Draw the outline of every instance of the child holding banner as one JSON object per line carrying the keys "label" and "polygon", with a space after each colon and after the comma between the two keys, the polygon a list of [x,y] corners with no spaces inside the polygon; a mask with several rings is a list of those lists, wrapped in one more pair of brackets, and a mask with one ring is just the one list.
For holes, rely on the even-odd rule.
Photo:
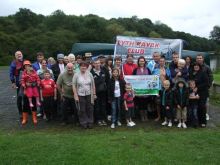
{"label": "child holding banner", "polygon": [[132,118],[134,115],[134,93],[132,89],[132,86],[130,84],[126,84],[126,88],[125,86],[126,91],[124,95],[124,104],[126,112],[126,117],[127,125],[128,127],[132,127],[136,125],[132,120]]}

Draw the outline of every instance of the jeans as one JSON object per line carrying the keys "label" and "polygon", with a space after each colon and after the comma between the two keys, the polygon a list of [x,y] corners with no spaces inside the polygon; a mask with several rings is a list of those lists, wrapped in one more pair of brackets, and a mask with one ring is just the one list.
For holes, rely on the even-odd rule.
{"label": "jeans", "polygon": [[189,108],[189,114],[190,120],[193,126],[197,126],[198,124],[198,113],[197,115],[198,106],[196,105],[190,105]]}
{"label": "jeans", "polygon": [[119,97],[114,97],[111,104],[112,108],[112,123],[115,123],[116,125],[116,121],[120,121],[121,106],[121,98]]}

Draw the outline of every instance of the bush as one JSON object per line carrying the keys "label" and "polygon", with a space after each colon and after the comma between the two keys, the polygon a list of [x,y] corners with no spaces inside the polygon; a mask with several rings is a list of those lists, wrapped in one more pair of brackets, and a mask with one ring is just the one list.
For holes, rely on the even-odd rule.
{"label": "bush", "polygon": [[9,55],[1,57],[0,58],[0,66],[6,66],[10,65],[10,64],[14,57],[12,56],[7,56]]}

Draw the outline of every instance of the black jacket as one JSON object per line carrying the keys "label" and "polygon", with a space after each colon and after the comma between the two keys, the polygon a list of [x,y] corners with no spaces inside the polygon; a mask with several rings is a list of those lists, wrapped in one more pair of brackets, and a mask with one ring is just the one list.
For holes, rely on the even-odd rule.
{"label": "black jacket", "polygon": [[106,74],[106,71],[101,68],[100,71],[100,73],[99,74],[95,73],[94,68],[91,69],[91,73],[93,76],[94,80],[96,89],[96,93],[105,92],[107,92],[108,87],[109,83],[109,75]]}
{"label": "black jacket", "polygon": [[174,92],[174,98],[175,106],[180,105],[181,107],[182,108],[188,106],[189,100],[189,92],[187,86],[186,88],[186,84],[184,84],[182,91],[182,96],[180,90],[178,86],[178,82],[177,82],[175,91]]}
{"label": "black jacket", "polygon": [[[51,66],[51,70],[53,71],[55,82],[56,82],[60,73],[60,71],[59,64],[57,63]],[[64,65],[65,67],[65,64]]]}
{"label": "black jacket", "polygon": [[[114,97],[115,83],[115,79],[113,78],[111,78],[109,82],[108,95],[108,100],[111,102],[112,101]],[[121,78],[118,79],[120,88],[121,99],[123,99],[123,96],[125,92],[125,87],[126,81],[125,83],[124,79],[119,79]]]}

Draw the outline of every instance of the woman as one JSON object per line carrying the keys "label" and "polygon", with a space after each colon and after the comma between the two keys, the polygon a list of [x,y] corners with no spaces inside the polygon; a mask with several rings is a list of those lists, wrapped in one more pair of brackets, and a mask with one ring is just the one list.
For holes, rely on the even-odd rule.
{"label": "woman", "polygon": [[199,123],[201,126],[202,127],[206,127],[207,122],[206,121],[206,104],[209,93],[208,92],[208,77],[206,73],[202,71],[201,65],[197,64],[194,64],[193,71],[193,72],[190,77],[191,80],[195,80],[196,85],[198,89],[198,94],[200,98],[199,97],[198,104],[198,117]]}
{"label": "woman", "polygon": [[189,79],[189,75],[193,72],[193,70],[192,57],[188,56],[185,58],[186,64],[186,66],[185,64],[187,71],[187,81]]}
{"label": "woman", "polygon": [[105,63],[105,67],[108,72],[109,72],[109,76],[111,76],[109,78],[113,77],[112,76],[113,62],[113,60],[111,56],[107,58]]}
{"label": "woman", "polygon": [[[139,96],[139,97],[137,96],[135,100],[135,105],[137,105],[140,113],[141,120],[144,121],[148,120],[147,113],[147,102],[149,102],[149,97],[147,96]],[[138,59],[137,63],[138,67],[137,68],[133,70],[133,75],[151,75],[150,69],[146,68],[146,61],[144,57],[142,56],[141,55]]]}
{"label": "woman", "polygon": [[119,71],[120,79],[123,79],[123,75],[121,74],[122,72],[121,73],[122,67],[122,60],[120,56],[116,56],[114,59],[114,68],[118,69]]}
{"label": "woman", "polygon": [[48,70],[50,73],[51,78],[54,80],[54,78],[53,71],[47,67],[47,60],[45,59],[43,59],[41,65],[42,65],[41,69],[38,70],[37,73],[40,79],[42,80],[44,77],[44,71]]}
{"label": "woman", "polygon": [[132,75],[134,70],[138,67],[137,66],[134,62],[133,55],[132,54],[128,54],[127,57],[126,62],[127,63],[123,64],[123,74],[126,75]]}
{"label": "woman", "polygon": [[87,128],[92,128],[94,120],[93,119],[93,111],[94,99],[96,99],[95,86],[95,85],[93,77],[90,72],[87,71],[88,66],[87,63],[83,62],[81,62],[80,65],[80,70],[78,73],[74,74],[72,84],[73,82],[73,86],[74,98],[77,106],[78,112],[79,121],[81,126],[86,129]]}

